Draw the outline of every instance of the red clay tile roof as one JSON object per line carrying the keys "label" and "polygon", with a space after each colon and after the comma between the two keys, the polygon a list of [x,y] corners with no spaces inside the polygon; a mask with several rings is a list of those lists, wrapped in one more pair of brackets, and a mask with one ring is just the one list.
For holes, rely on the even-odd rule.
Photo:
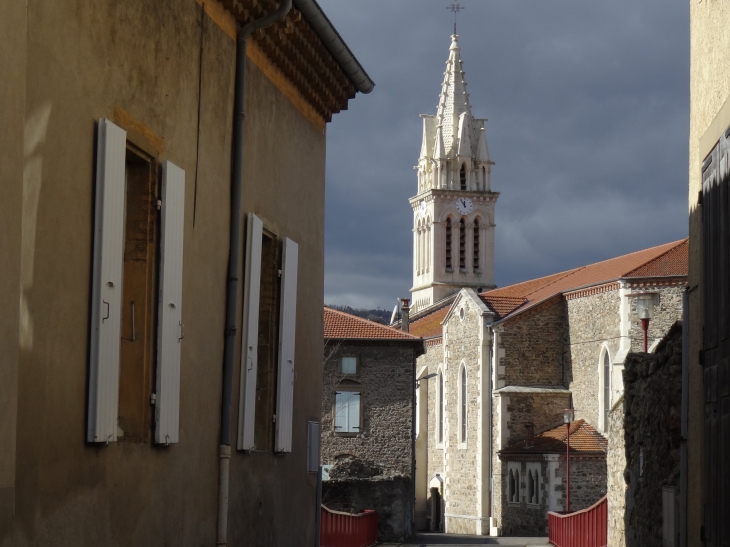
{"label": "red clay tile roof", "polygon": [[669,275],[688,276],[687,239],[669,243],[544,277],[481,293],[480,297],[487,302],[499,298],[523,298],[526,302],[510,311],[503,307],[507,315],[518,308],[522,311],[557,294],[626,277],[653,277]]}
{"label": "red clay tile roof", "polygon": [[[499,451],[499,454],[507,455],[518,454],[542,454],[553,453],[564,454],[566,450],[566,427],[563,425],[534,436],[531,448],[525,448],[526,441],[522,441]],[[577,455],[586,454],[605,454],[607,450],[607,439],[582,419],[570,423],[570,452]]]}
{"label": "red clay tile roof", "polygon": [[495,312],[497,316],[496,319],[501,319],[527,302],[526,298],[519,297],[499,296],[490,295],[489,293],[483,293],[479,295],[482,301],[487,305],[489,309]]}
{"label": "red clay tile roof", "polygon": [[410,323],[409,328],[409,332],[414,335],[425,338],[437,336],[441,336],[442,332],[441,322],[449,311],[451,305],[443,305],[443,306],[422,317],[421,317]]}
{"label": "red clay tile roof", "polygon": [[654,259],[624,275],[625,278],[650,277],[679,276],[684,276],[688,275],[688,240],[684,240],[683,242]]}
{"label": "red clay tile roof", "polygon": [[329,308],[324,306],[324,338],[351,339],[369,339],[418,340],[419,338],[403,331],[343,312]]}

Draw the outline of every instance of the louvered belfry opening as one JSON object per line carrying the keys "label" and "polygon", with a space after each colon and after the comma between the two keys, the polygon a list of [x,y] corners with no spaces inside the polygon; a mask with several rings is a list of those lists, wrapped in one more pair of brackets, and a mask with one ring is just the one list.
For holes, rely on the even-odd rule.
{"label": "louvered belfry opening", "polygon": [[262,236],[258,342],[258,364],[256,386],[255,431],[254,435],[256,450],[272,451],[274,438],[273,417],[275,413],[276,389],[276,373],[278,350],[279,300],[280,291],[278,274],[280,261],[279,242],[276,236],[265,230]]}
{"label": "louvered belfry opening", "polygon": [[730,490],[727,486],[727,465],[730,442],[730,365],[727,357],[730,352],[730,250],[730,212],[727,207],[730,196],[730,126],[719,137],[719,141],[704,161],[702,168],[702,197],[701,206],[703,230],[703,272],[704,310],[703,346],[701,364],[704,369],[704,398],[705,408],[704,419],[703,482],[704,528],[706,544],[712,546],[724,545],[730,534]]}
{"label": "louvered belfry opening", "polygon": [[156,163],[147,155],[128,144],[126,155],[126,201],[123,266],[122,311],[122,324],[120,356],[118,418],[118,441],[137,442],[149,442],[151,434],[151,412],[150,397],[153,390],[155,351],[155,334],[157,303],[155,296],[157,292],[158,222],[157,202],[159,195],[159,181]]}
{"label": "louvered belfry opening", "polygon": [[479,257],[479,250],[480,236],[479,231],[480,227],[478,219],[475,219],[473,229],[473,268],[475,271],[480,269]]}
{"label": "louvered belfry opening", "polygon": [[467,190],[466,175],[466,171],[465,166],[463,163],[460,170],[460,189],[463,191]]}
{"label": "louvered belfry opening", "polygon": [[460,270],[466,270],[466,243],[465,222],[463,218],[459,221],[459,258]]}
{"label": "louvered belfry opening", "polygon": [[445,235],[445,263],[447,271],[452,269],[452,223],[449,217],[446,222]]}

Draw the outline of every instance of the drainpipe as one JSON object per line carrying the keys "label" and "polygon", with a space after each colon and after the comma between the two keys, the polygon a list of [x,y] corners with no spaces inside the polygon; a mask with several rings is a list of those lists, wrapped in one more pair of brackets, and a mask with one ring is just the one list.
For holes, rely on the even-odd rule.
{"label": "drainpipe", "polygon": [[237,34],[236,55],[236,63],[231,171],[231,194],[230,241],[227,282],[226,317],[224,337],[223,382],[222,392],[219,479],[219,492],[217,545],[227,545],[227,528],[229,481],[229,469],[231,450],[231,432],[233,372],[235,350],[240,258],[242,217],[242,177],[243,163],[246,42],[253,33],[283,19],[291,8],[292,0],[282,0],[278,9],[272,13],[240,28]]}

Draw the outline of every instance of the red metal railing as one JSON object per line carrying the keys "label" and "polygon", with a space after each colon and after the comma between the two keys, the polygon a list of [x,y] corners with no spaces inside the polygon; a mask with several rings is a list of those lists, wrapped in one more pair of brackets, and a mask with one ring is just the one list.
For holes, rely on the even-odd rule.
{"label": "red metal railing", "polygon": [[377,543],[378,528],[377,513],[373,511],[367,510],[359,514],[353,514],[333,511],[322,505],[321,510],[321,532],[320,547],[367,547]]}
{"label": "red metal railing", "polygon": [[568,514],[561,514],[548,511],[549,542],[557,547],[607,547],[608,508],[607,497],[605,496],[592,506],[586,509]]}

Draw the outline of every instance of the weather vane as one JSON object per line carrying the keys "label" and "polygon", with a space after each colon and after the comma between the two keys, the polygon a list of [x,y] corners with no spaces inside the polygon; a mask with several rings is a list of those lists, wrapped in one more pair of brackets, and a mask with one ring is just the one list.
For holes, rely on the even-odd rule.
{"label": "weather vane", "polygon": [[458,12],[459,12],[465,9],[465,7],[460,5],[458,2],[455,2],[450,5],[452,6],[447,6],[447,9],[454,13],[454,35],[456,35],[456,28],[457,16]]}

